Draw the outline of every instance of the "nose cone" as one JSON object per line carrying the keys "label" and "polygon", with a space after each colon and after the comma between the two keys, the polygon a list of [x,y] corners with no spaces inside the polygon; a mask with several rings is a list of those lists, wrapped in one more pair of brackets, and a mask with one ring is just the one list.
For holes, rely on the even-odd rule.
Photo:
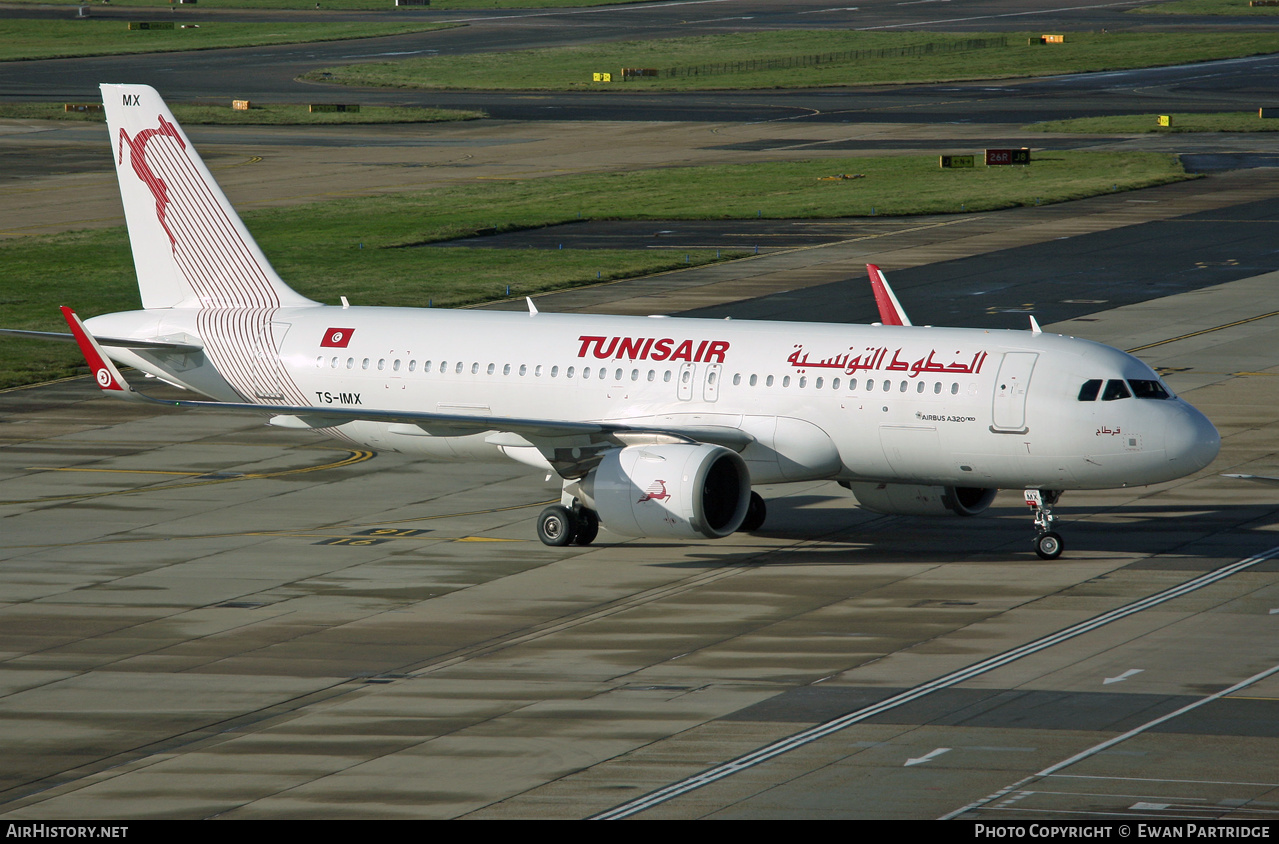
{"label": "nose cone", "polygon": [[1166,431],[1166,455],[1171,465],[1180,470],[1178,476],[1184,476],[1203,469],[1215,459],[1220,450],[1220,435],[1211,422],[1194,407],[1184,402],[1180,402],[1179,412],[1170,419]]}

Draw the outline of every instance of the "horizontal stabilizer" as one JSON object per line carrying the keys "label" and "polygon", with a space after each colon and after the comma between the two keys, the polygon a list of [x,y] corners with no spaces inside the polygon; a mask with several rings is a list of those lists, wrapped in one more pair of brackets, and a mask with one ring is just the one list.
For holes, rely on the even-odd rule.
{"label": "horizontal stabilizer", "polygon": [[[152,340],[142,340],[96,336],[94,338],[100,346],[145,351],[155,351],[188,354],[202,351],[202,346],[197,344]],[[9,336],[26,339],[75,343],[79,341],[73,333],[51,332],[11,329],[0,329],[0,336]]]}

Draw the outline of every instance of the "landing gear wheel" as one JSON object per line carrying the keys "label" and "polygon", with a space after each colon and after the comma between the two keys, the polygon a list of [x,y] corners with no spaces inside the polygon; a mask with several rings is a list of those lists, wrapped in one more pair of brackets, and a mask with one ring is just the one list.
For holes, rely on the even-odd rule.
{"label": "landing gear wheel", "polygon": [[1061,555],[1064,549],[1064,543],[1061,536],[1055,532],[1049,531],[1038,535],[1034,541],[1035,551],[1040,558],[1047,560],[1056,559]]}
{"label": "landing gear wheel", "polygon": [[1054,490],[1025,489],[1024,493],[1026,504],[1033,510],[1036,535],[1034,541],[1035,551],[1040,558],[1047,560],[1059,558],[1065,548],[1061,535],[1051,529],[1056,519],[1052,511],[1060,497],[1062,491]]}
{"label": "landing gear wheel", "polygon": [[577,529],[572,544],[582,546],[590,545],[597,537],[600,525],[599,517],[594,510],[583,508],[576,511],[577,521]]}
{"label": "landing gear wheel", "polygon": [[573,512],[566,508],[558,505],[554,505],[544,509],[538,518],[537,529],[539,539],[546,545],[554,547],[568,546],[574,539],[578,531],[578,521]]}
{"label": "landing gear wheel", "polygon": [[738,530],[744,532],[753,532],[762,527],[767,515],[765,502],[757,492],[751,491],[747,511],[743,521]]}

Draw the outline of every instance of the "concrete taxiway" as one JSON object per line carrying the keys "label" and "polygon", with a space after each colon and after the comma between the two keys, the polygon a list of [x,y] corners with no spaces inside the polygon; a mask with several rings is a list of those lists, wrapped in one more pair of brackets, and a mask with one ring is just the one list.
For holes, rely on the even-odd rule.
{"label": "concrete taxiway", "polygon": [[[1067,555],[1045,563],[1030,552],[1030,519],[1016,492],[1003,494],[987,516],[969,520],[886,517],[860,511],[831,483],[764,489],[771,515],[764,530],[715,542],[622,541],[605,533],[592,548],[547,549],[534,538],[533,517],[557,490],[514,465],[433,464],[352,449],[229,414],[168,412],[100,399],[85,378],[0,394],[0,736],[0,818],[785,818],[1089,817],[1274,819],[1278,817],[1279,597],[1279,488],[1221,477],[1223,472],[1279,476],[1279,344],[1274,269],[1244,267],[1210,282],[1120,304],[1096,301],[1051,328],[1136,350],[1214,421],[1224,436],[1221,458],[1204,473],[1157,487],[1066,495],[1060,507]],[[1122,237],[1149,222],[1213,215],[1227,229],[1234,209],[1279,196],[1271,170],[1123,196],[775,252],[750,261],[545,297],[542,310],[645,312],[794,306],[791,296],[851,276],[864,261],[919,268],[981,256],[994,273],[1054,257],[1062,238]],[[1074,298],[1070,279],[1045,280],[1035,296],[1048,306]],[[980,325],[988,301],[971,296],[964,322]],[[945,296],[922,281],[909,286],[921,302]]]}

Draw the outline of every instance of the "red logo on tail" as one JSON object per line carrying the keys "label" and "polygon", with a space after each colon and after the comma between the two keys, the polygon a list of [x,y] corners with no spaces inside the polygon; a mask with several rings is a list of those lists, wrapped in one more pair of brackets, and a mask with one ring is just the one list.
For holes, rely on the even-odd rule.
{"label": "red logo on tail", "polygon": [[167,122],[162,116],[158,116],[159,128],[142,130],[134,138],[130,138],[124,129],[120,129],[119,162],[123,161],[124,144],[129,144],[131,165],[136,174],[148,187],[155,199],[157,218],[168,235],[172,245],[176,245],[176,239],[166,223],[166,208],[170,201],[168,187],[164,181],[154,173],[146,160],[145,147],[148,141],[155,135],[169,136],[176,140],[180,147],[185,149],[185,144],[180,133],[175,125]]}

